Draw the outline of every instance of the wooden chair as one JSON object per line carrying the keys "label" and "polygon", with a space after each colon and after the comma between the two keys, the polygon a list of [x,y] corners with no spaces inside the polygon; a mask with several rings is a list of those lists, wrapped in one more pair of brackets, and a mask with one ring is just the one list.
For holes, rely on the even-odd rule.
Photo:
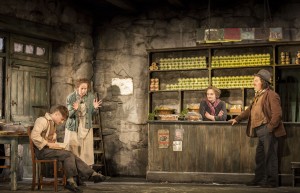
{"label": "wooden chair", "polygon": [[[66,185],[66,178],[63,169],[60,169],[58,170],[58,162],[56,159],[52,160],[41,160],[37,159],[35,153],[34,149],[34,145],[30,137],[31,135],[31,131],[33,128],[32,126],[28,127],[27,132],[29,136],[29,142],[33,166],[32,164],[32,190],[35,190],[35,186],[38,185],[38,190],[42,189],[42,186],[45,185],[53,185],[56,193],[58,190],[58,182],[59,184],[58,175],[58,171],[60,171],[62,171],[63,175],[62,184],[65,185]],[[43,181],[42,169],[42,165],[46,163],[54,164],[53,165],[53,173],[54,177],[53,181]]]}
{"label": "wooden chair", "polygon": [[[0,165],[0,169],[9,169],[11,168],[10,161],[11,161],[10,156],[0,156],[0,160],[4,160],[4,165]],[[0,179],[3,181],[7,180],[6,179],[5,175],[3,178]],[[10,164],[7,163],[8,161],[9,163]],[[0,171],[1,174],[1,170]],[[3,173],[3,170],[2,171]]]}
{"label": "wooden chair", "polygon": [[292,178],[293,182],[292,180],[292,186],[295,187],[296,181],[298,179],[300,179],[300,175],[298,174],[297,176],[296,171],[298,169],[300,169],[300,162],[291,162],[292,175],[293,179]]}
{"label": "wooden chair", "polygon": [[[10,156],[0,156],[0,160],[10,160]],[[7,168],[9,169],[10,167],[10,165],[0,165],[0,168],[4,169]]]}

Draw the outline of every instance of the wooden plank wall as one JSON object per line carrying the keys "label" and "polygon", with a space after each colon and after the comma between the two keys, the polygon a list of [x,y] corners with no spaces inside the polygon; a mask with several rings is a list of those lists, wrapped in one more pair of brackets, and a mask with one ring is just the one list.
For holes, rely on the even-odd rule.
{"label": "wooden plank wall", "polygon": [[3,97],[3,91],[5,80],[4,82],[3,66],[4,66],[3,63],[3,59],[4,58],[0,57],[0,110],[1,112],[0,119],[2,119],[2,117],[4,113],[5,112],[2,112],[4,104]]}
{"label": "wooden plank wall", "polygon": [[37,72],[20,69],[13,69],[12,72],[11,96],[11,102],[13,101],[17,103],[11,106],[11,112],[12,116],[20,118],[21,117],[29,117],[36,118],[44,115],[47,109],[43,108],[32,108],[35,106],[48,106],[47,92],[47,77],[47,73],[43,72]]}
{"label": "wooden plank wall", "polygon": [[[170,123],[149,123],[149,139],[148,143],[149,147],[148,158],[148,171],[183,172],[201,172],[236,173],[253,173],[255,165],[255,151],[257,142],[257,138],[248,138],[245,133],[246,125],[242,124],[232,126],[228,123],[192,124]],[[286,124],[286,128],[288,132],[288,137],[280,141],[281,146],[280,151],[280,169],[282,174],[290,174],[290,161],[300,161],[299,146],[300,130],[297,124]],[[158,148],[158,136],[157,131],[160,129],[168,129],[170,133],[170,143],[169,148],[165,149]],[[175,131],[177,128],[184,129],[183,140],[183,148],[182,152],[173,151],[172,144],[174,140]]]}

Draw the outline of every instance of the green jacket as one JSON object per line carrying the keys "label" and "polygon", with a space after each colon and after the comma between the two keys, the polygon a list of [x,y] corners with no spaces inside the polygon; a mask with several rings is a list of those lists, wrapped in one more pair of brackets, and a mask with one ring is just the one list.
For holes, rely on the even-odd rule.
{"label": "green jacket", "polygon": [[[75,103],[79,97],[79,96],[75,90],[74,92],[70,94],[67,98],[66,104],[69,111],[69,116],[66,122],[66,126],[65,124],[66,129],[70,130],[71,131],[76,131],[77,133],[79,123],[79,119],[77,110],[74,110],[73,105],[74,101]],[[94,108],[93,103],[94,97],[93,93],[89,92],[83,98],[83,99],[86,105],[86,112],[87,110],[86,119],[86,124],[85,128],[89,129],[92,128],[92,115],[95,113],[97,113],[97,109]]]}

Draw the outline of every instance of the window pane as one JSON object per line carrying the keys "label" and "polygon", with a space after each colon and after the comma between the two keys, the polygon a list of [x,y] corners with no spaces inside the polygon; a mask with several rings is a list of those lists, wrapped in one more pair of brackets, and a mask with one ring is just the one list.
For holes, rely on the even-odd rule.
{"label": "window pane", "polygon": [[26,45],[25,48],[25,53],[29,54],[33,54],[34,48],[34,46],[32,45]]}
{"label": "window pane", "polygon": [[45,53],[45,48],[40,47],[36,47],[36,55],[41,56],[43,56]]}
{"label": "window pane", "polygon": [[0,37],[0,52],[3,52],[4,50],[4,38]]}
{"label": "window pane", "polygon": [[23,52],[23,44],[19,43],[14,43],[14,52]]}

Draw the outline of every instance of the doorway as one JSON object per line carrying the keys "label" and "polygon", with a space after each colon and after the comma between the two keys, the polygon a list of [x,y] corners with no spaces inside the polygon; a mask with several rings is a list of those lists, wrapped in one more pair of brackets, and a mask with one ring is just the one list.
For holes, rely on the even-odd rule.
{"label": "doorway", "polygon": [[50,109],[50,82],[51,46],[50,42],[15,35],[11,35],[10,40],[10,62],[9,60],[10,67],[8,72],[9,80],[8,85],[10,85],[6,90],[9,101],[9,110],[10,120],[14,122],[33,122],[37,118],[44,115]]}
{"label": "doorway", "polygon": [[26,121],[33,122],[37,118],[44,115],[48,111],[49,107],[49,86],[48,84],[49,74],[47,69],[44,69],[33,67],[24,66],[20,60],[20,63],[15,64],[11,69],[11,100],[10,104],[11,114],[12,121],[17,122],[22,122]]}

